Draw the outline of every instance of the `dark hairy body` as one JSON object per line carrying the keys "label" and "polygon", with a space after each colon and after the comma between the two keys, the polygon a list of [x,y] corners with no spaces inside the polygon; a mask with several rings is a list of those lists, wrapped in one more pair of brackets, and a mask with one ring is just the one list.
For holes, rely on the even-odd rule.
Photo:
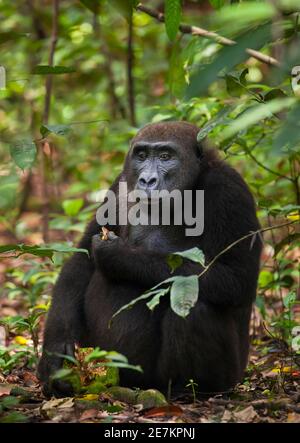
{"label": "dark hairy body", "polygon": [[[121,226],[117,224],[106,227],[115,233],[106,241],[100,241],[100,227],[95,219],[90,223],[78,247],[89,249],[90,257],[78,252],[66,263],[54,288],[53,302],[48,316],[45,333],[43,354],[39,364],[38,373],[47,395],[67,396],[70,388],[66,383],[51,380],[51,375],[62,366],[62,359],[54,354],[72,354],[76,343],[85,346],[98,346],[107,350],[115,350],[127,356],[130,363],[142,365],[143,375],[127,369],[121,371],[121,385],[144,388],[151,387],[167,390],[170,379],[174,388],[183,389],[191,378],[202,392],[217,392],[229,390],[241,380],[247,362],[249,343],[249,324],[252,304],[255,299],[261,249],[260,238],[243,240],[220,257],[210,269],[199,280],[199,297],[196,305],[185,320],[172,311],[167,296],[152,313],[143,301],[118,315],[108,329],[109,320],[117,310],[155,285],[171,276],[166,260],[167,254],[196,247],[203,250],[207,263],[231,243],[252,231],[259,229],[253,198],[246,184],[237,172],[218,158],[215,150],[203,148],[197,141],[198,127],[181,121],[146,125],[133,140],[122,172],[111,187],[117,194],[119,182],[126,180],[129,189],[142,189],[148,193],[155,189],[204,190],[204,233],[198,236],[185,236],[185,226]],[[201,266],[185,259],[183,264],[174,273],[180,275],[192,275],[201,273]]]}

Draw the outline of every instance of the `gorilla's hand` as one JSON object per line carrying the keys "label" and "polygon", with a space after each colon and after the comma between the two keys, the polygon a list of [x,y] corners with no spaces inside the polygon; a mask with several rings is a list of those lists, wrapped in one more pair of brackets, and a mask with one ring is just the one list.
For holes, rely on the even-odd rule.
{"label": "gorilla's hand", "polygon": [[65,397],[74,395],[74,391],[72,386],[70,382],[64,380],[56,379],[52,379],[55,372],[62,368],[64,359],[63,360],[63,355],[68,355],[74,357],[74,344],[65,344],[59,343],[55,347],[51,346],[51,352],[44,348],[43,354],[39,362],[37,374],[42,383],[42,390],[44,395],[48,398],[53,395],[56,397]]}
{"label": "gorilla's hand", "polygon": [[123,239],[117,236],[117,235],[110,231],[107,235],[107,240],[101,240],[100,235],[98,234],[93,236],[92,241],[92,252],[96,265],[101,268],[101,265],[105,260],[106,264],[110,261],[111,257],[113,259],[121,254],[125,247],[125,243]]}

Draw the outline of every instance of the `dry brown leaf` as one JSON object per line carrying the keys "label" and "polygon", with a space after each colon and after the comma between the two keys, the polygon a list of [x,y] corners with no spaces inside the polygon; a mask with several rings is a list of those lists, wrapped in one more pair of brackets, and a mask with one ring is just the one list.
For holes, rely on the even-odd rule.
{"label": "dry brown leaf", "polygon": [[234,412],[233,414],[235,419],[238,421],[247,422],[251,422],[257,418],[258,418],[258,415],[253,407],[254,406],[248,406],[248,407],[238,412]]}
{"label": "dry brown leaf", "polygon": [[178,406],[172,405],[166,405],[168,406],[164,406],[151,409],[144,414],[145,417],[155,417],[174,416],[179,416],[183,414],[183,410]]}
{"label": "dry brown leaf", "polygon": [[300,423],[300,414],[293,412],[291,413],[289,413],[287,417],[287,422],[290,423]]}
{"label": "dry brown leaf", "polygon": [[228,421],[232,420],[232,412],[228,410],[225,410],[224,414],[223,415],[221,420],[223,421],[221,422],[230,422]]}
{"label": "dry brown leaf", "polygon": [[99,412],[97,409],[87,409],[89,410],[85,410],[81,415],[79,420],[82,421],[88,420],[93,418],[97,417],[97,416]]}

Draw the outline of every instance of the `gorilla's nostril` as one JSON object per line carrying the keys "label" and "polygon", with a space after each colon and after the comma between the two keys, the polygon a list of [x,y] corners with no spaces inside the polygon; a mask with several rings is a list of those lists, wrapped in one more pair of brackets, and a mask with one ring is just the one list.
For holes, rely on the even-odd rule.
{"label": "gorilla's nostril", "polygon": [[147,183],[145,179],[144,178],[140,178],[139,180],[139,184],[144,187],[145,185],[146,187]]}
{"label": "gorilla's nostril", "polygon": [[157,183],[157,179],[155,178],[151,178],[148,182],[148,186],[154,187],[153,186]]}

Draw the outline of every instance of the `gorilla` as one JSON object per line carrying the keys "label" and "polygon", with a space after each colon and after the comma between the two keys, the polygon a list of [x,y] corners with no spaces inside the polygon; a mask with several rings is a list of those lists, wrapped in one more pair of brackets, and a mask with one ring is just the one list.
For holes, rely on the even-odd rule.
{"label": "gorilla", "polygon": [[140,189],[149,194],[154,190],[204,190],[204,232],[197,236],[186,236],[185,225],[122,225],[117,222],[104,227],[111,231],[106,242],[100,239],[101,227],[94,218],[89,225],[78,246],[88,250],[90,254],[76,253],[65,264],[54,288],[53,299],[45,327],[43,353],[38,366],[38,375],[46,395],[65,396],[71,391],[68,383],[50,379],[54,372],[62,367],[63,361],[61,354],[73,355],[75,344],[117,351],[125,355],[131,364],[142,365],[143,373],[127,369],[120,370],[120,385],[143,388],[156,388],[166,391],[171,381],[172,390],[181,392],[191,378],[197,383],[199,391],[211,393],[229,391],[241,380],[247,363],[249,347],[249,324],[252,305],[255,300],[262,240],[258,236],[246,238],[220,256],[209,270],[199,280],[199,299],[186,318],[179,317],[171,308],[169,297],[165,296],[155,310],[151,312],[143,301],[115,317],[110,327],[109,322],[116,311],[154,286],[175,274],[185,276],[199,274],[204,267],[186,259],[172,275],[166,259],[169,254],[197,247],[204,251],[206,264],[230,244],[260,227],[256,216],[254,200],[242,176],[219,158],[215,149],[204,146],[196,140],[199,128],[187,122],[163,122],[145,125],[133,139],[122,172],[110,188],[118,195],[119,182],[126,181],[129,190]]}

